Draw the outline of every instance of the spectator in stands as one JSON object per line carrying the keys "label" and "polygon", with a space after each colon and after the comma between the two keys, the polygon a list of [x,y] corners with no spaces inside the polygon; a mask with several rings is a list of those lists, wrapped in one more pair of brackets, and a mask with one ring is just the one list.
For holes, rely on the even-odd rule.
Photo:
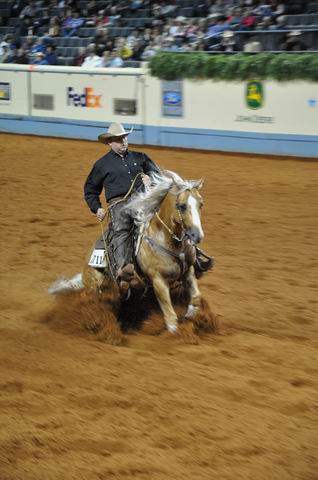
{"label": "spectator in stands", "polygon": [[186,29],[184,23],[185,25],[185,17],[180,16],[172,20],[172,26],[170,27],[169,36],[176,37],[184,37]]}
{"label": "spectator in stands", "polygon": [[64,21],[62,25],[63,36],[68,37],[76,35],[79,28],[84,25],[85,20],[79,16],[79,12],[77,11],[72,12],[70,9],[67,16]]}
{"label": "spectator in stands", "polygon": [[28,58],[31,54],[31,51],[35,42],[33,36],[27,36],[24,40],[22,46],[25,52],[28,56]]}
{"label": "spectator in stands", "polygon": [[209,14],[212,15],[216,14],[216,15],[220,16],[224,14],[225,14],[225,8],[223,2],[223,0],[216,0],[211,6],[209,10]]}
{"label": "spectator in stands", "polygon": [[244,12],[241,20],[239,29],[242,30],[246,31],[253,30],[257,22],[257,18],[252,9],[250,8],[246,8]]}
{"label": "spectator in stands", "polygon": [[0,44],[0,58],[4,53],[4,48],[10,48],[10,43],[11,43],[9,35],[5,35],[3,38],[3,39]]}
{"label": "spectator in stands", "polygon": [[179,47],[176,42],[176,39],[173,37],[164,37],[162,41],[162,49],[166,51],[176,52],[179,51]]}
{"label": "spectator in stands", "polygon": [[194,16],[197,17],[201,17],[206,18],[209,14],[210,13],[209,10],[211,2],[210,0],[198,0],[198,1],[194,6]]}
{"label": "spectator in stands", "polygon": [[111,53],[110,56],[109,67],[115,68],[119,68],[124,66],[124,62],[120,55],[118,51],[119,50],[115,48]]}
{"label": "spectator in stands", "polygon": [[151,40],[147,46],[145,48],[142,54],[141,53],[141,58],[143,61],[147,61],[148,60],[155,55],[159,49],[158,45],[157,48],[155,42],[156,41]]}
{"label": "spectator in stands", "polygon": [[119,3],[110,7],[109,22],[110,25],[115,25],[121,17],[121,15],[124,11],[125,10],[125,6],[121,3],[119,1]]}
{"label": "spectator in stands", "polygon": [[51,37],[58,37],[60,33],[60,21],[58,17],[56,16],[55,16],[50,19],[49,24],[48,35]]}
{"label": "spectator in stands", "polygon": [[272,29],[273,25],[273,17],[269,16],[265,16],[260,19],[255,28],[257,30],[265,30]]}
{"label": "spectator in stands", "polygon": [[126,39],[125,39],[123,44],[119,51],[120,56],[123,60],[127,60],[131,58],[133,54],[133,50],[132,47],[127,44]]}
{"label": "spectator in stands", "polygon": [[144,47],[140,38],[139,38],[137,39],[136,39],[132,47],[133,51],[133,53],[131,59],[136,61],[140,61],[141,60],[141,56],[144,50]]}
{"label": "spectator in stands", "polygon": [[95,19],[95,25],[97,29],[97,31],[102,30],[107,27],[110,23],[109,9],[107,8],[103,9],[98,12],[98,16]]}
{"label": "spectator in stands", "polygon": [[11,11],[12,17],[18,17],[20,13],[27,4],[26,0],[16,0],[13,4],[11,8]]}
{"label": "spectator in stands", "polygon": [[32,20],[33,22],[33,30],[34,34],[38,35],[38,32],[41,27],[48,25],[49,21],[50,21],[50,17],[49,13],[48,8],[42,8],[41,13],[40,11],[40,16],[41,17],[37,16]]}
{"label": "spectator in stands", "polygon": [[275,18],[275,23],[272,27],[273,29],[277,29],[282,30],[288,29],[287,20],[287,19],[286,15],[281,15]]}
{"label": "spectator in stands", "polygon": [[101,57],[97,55],[96,54],[96,48],[94,44],[92,44],[88,46],[87,51],[88,54],[85,59],[82,65],[80,66],[87,68],[91,67],[96,68],[101,66]]}
{"label": "spectator in stands", "polygon": [[88,17],[89,16],[93,16],[98,14],[100,8],[95,0],[88,1],[86,9]]}
{"label": "spectator in stands", "polygon": [[227,12],[227,23],[231,29],[235,29],[240,28],[240,26],[242,19],[242,9],[239,7],[234,7]]}
{"label": "spectator in stands", "polygon": [[46,52],[46,57],[45,57],[49,65],[57,65],[58,63],[57,54],[56,56],[55,50],[56,50],[54,45],[47,45]]}
{"label": "spectator in stands", "polygon": [[42,37],[37,37],[39,38],[36,38],[35,42],[31,48],[30,53],[31,56],[36,56],[34,55],[40,52],[45,54],[46,50],[46,46],[45,45]]}
{"label": "spectator in stands", "polygon": [[133,48],[133,46],[138,39],[140,38],[140,34],[138,30],[139,29],[134,29],[132,33],[127,37],[127,41],[126,42],[129,47]]}
{"label": "spectator in stands", "polygon": [[108,67],[110,66],[111,56],[110,52],[105,50],[103,53],[101,61],[101,67]]}
{"label": "spectator in stands", "polygon": [[130,0],[130,4],[129,7],[131,11],[135,11],[143,7],[143,0]]}
{"label": "spectator in stands", "polygon": [[228,30],[223,32],[221,41],[217,48],[218,51],[229,52],[235,52],[239,50],[238,46],[236,42],[235,37],[233,32]]}
{"label": "spectator in stands", "polygon": [[141,35],[141,39],[145,47],[148,43],[153,37],[152,29],[147,27],[148,28],[145,28]]}
{"label": "spectator in stands", "polygon": [[212,47],[218,43],[219,43],[219,39],[220,39],[223,32],[229,28],[228,24],[226,24],[226,17],[222,16],[220,17],[216,17],[216,18],[212,16],[210,19],[208,29],[205,38],[208,43],[209,46]]}
{"label": "spectator in stands", "polygon": [[31,63],[35,65],[48,65],[48,61],[47,61],[45,53],[41,52],[37,52],[33,57]]}
{"label": "spectator in stands", "polygon": [[162,0],[160,8],[161,6],[160,14],[164,17],[169,17],[173,16],[177,9],[177,7],[173,2],[173,1],[166,0]]}
{"label": "spectator in stands", "polygon": [[192,42],[196,41],[199,28],[196,19],[189,19],[186,24],[185,27],[184,37],[187,42]]}
{"label": "spectator in stands", "polygon": [[272,0],[273,15],[276,17],[277,17],[286,13],[286,6],[284,1],[278,1]]}
{"label": "spectator in stands", "polygon": [[35,17],[36,11],[35,2],[32,0],[28,2],[28,3],[22,10],[19,15],[20,19],[22,19],[27,18],[25,17],[31,18]]}
{"label": "spectator in stands", "polygon": [[280,44],[280,50],[287,51],[300,51],[307,50],[308,48],[306,44],[303,41],[301,37],[303,33],[299,30],[294,30],[292,31],[287,33],[285,40]]}
{"label": "spectator in stands", "polygon": [[22,19],[21,19],[19,27],[19,35],[22,36],[33,35],[34,33],[34,28],[33,21],[30,17],[26,17]]}
{"label": "spectator in stands", "polygon": [[256,36],[253,36],[246,40],[246,41],[243,46],[243,51],[247,53],[258,53],[262,51],[262,46],[260,42],[258,41]]}
{"label": "spectator in stands", "polygon": [[20,47],[17,52],[16,63],[19,64],[29,64],[29,60],[27,55],[24,49],[25,48]]}
{"label": "spectator in stands", "polygon": [[164,17],[161,13],[161,8],[160,4],[156,3],[152,3],[150,6],[151,10],[151,15],[152,21],[151,23],[154,27],[155,25],[159,26],[162,26],[164,23]]}
{"label": "spectator in stands", "polygon": [[86,56],[86,48],[84,47],[79,47],[78,50],[78,54],[75,56],[73,64],[75,65],[73,66],[82,66],[83,62],[84,63]]}
{"label": "spectator in stands", "polygon": [[253,9],[254,14],[260,17],[271,17],[273,14],[272,8],[270,2],[265,0],[264,2],[259,2],[257,6]]}
{"label": "spectator in stands", "polygon": [[103,27],[103,29],[99,30],[96,35],[94,39],[94,42],[96,46],[97,55],[102,55],[102,53],[106,50],[111,52],[114,47],[114,41],[109,35],[107,27]]}
{"label": "spectator in stands", "polygon": [[8,45],[3,45],[2,48],[2,55],[0,57],[0,63],[9,63],[9,60],[11,56],[11,51]]}

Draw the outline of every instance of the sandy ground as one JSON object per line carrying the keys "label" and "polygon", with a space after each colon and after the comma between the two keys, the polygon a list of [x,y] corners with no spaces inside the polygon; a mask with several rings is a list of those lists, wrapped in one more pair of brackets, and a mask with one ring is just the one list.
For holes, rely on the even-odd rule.
{"label": "sandy ground", "polygon": [[[187,178],[206,178],[203,193],[205,204],[203,219],[206,237],[204,247],[218,259],[215,270],[200,280],[201,289],[212,310],[220,319],[220,334],[204,334],[196,344],[166,333],[151,336],[141,331],[123,335],[124,345],[118,346],[99,340],[93,333],[67,328],[81,313],[68,302],[63,311],[47,293],[48,285],[62,274],[69,276],[81,270],[84,258],[92,242],[99,236],[100,228],[82,200],[82,186],[93,162],[103,154],[104,146],[92,142],[37,138],[1,134],[1,241],[0,423],[0,480],[99,480],[122,479],[182,480],[189,479],[318,480],[318,319],[318,261],[317,256],[318,164],[310,161],[240,156],[176,150],[143,148],[155,161]],[[43,321],[54,317],[56,322]]]}

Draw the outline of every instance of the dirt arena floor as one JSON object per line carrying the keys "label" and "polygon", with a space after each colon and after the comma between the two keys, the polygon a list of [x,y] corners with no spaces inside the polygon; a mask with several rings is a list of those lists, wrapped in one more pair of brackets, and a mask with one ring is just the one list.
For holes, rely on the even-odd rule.
{"label": "dirt arena floor", "polygon": [[198,336],[195,341],[163,332],[155,336],[143,331],[120,335],[119,345],[82,328],[75,328],[76,320],[90,314],[90,310],[68,298],[60,303],[48,295],[47,287],[61,275],[70,276],[80,271],[90,245],[100,235],[100,228],[83,201],[83,183],[93,163],[106,149],[96,142],[49,139],[1,134],[1,190],[0,366],[0,480],[108,480],[112,479],[197,480],[318,480],[318,260],[317,256],[318,162],[164,149],[142,148],[161,166],[174,170],[186,178],[205,178],[203,194],[205,202],[203,220],[206,237],[203,247],[217,258],[216,269],[200,280],[201,292],[220,321],[219,333]]}

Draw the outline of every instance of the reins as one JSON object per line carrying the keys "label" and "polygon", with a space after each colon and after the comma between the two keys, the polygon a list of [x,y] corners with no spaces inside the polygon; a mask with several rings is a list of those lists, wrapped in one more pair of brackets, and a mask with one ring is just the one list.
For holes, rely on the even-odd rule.
{"label": "reins", "polygon": [[164,227],[170,234],[173,239],[179,242],[182,242],[184,239],[184,232],[181,238],[179,238],[161,218],[157,212],[156,213],[155,215],[156,217]]}

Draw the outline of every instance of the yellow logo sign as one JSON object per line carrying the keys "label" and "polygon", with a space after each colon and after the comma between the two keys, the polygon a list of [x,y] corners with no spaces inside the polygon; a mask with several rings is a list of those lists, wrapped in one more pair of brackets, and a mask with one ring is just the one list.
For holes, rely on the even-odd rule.
{"label": "yellow logo sign", "polygon": [[248,82],[246,89],[246,101],[248,108],[253,109],[258,109],[262,107],[264,102],[264,92],[262,83],[259,81],[254,81],[256,80]]}

